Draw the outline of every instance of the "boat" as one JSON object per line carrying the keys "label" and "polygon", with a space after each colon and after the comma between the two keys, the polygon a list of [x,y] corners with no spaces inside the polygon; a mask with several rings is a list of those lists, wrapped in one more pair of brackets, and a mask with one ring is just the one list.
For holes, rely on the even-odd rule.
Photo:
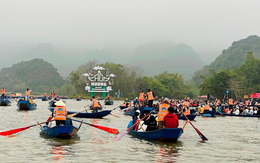
{"label": "boat", "polygon": [[[248,114],[244,115],[240,114],[236,115],[237,114],[230,114],[222,112],[218,113],[220,112],[217,112],[216,115],[220,115],[223,114],[221,115],[227,116],[240,117],[253,117],[260,118],[260,115],[252,115]],[[220,114],[220,113],[221,113],[222,114]]]}
{"label": "boat", "polygon": [[58,101],[55,100],[51,100],[49,103],[49,107],[56,107],[55,103]]}
{"label": "boat", "polygon": [[21,110],[31,110],[36,109],[37,106],[38,105],[32,102],[31,104],[29,101],[26,101],[22,99],[20,99],[17,104],[17,105],[20,111]]}
{"label": "boat", "polygon": [[[197,115],[195,114],[190,114],[185,116],[190,120],[194,120],[195,119]],[[181,120],[187,120],[183,115],[182,116],[178,116],[178,119]]]}
{"label": "boat", "polygon": [[76,101],[81,101],[81,99],[77,98]]}
{"label": "boat", "polygon": [[107,99],[106,98],[104,102],[106,106],[107,105],[113,105],[114,101],[113,103],[113,100]]}
{"label": "boat", "polygon": [[11,101],[8,99],[1,99],[0,104],[0,106],[7,106],[11,104]]}
{"label": "boat", "polygon": [[[81,112],[79,113],[78,112],[74,111],[67,111],[68,116],[70,114],[78,113],[79,114],[76,115],[72,117],[85,118],[101,118],[110,114],[112,110],[102,110],[104,111],[100,111],[95,113]],[[52,112],[54,111],[54,107],[51,107],[47,108],[48,110]]]}
{"label": "boat", "polygon": [[[104,110],[102,111],[101,111],[93,113],[83,112],[78,114],[72,117],[85,118],[101,118],[110,114],[112,110]],[[71,111],[67,111],[68,115],[71,114],[77,113],[79,112]]]}
{"label": "boat", "polygon": [[48,101],[47,97],[45,95],[43,98],[42,96],[42,101]]}
{"label": "boat", "polygon": [[204,113],[200,113],[201,116],[210,117],[214,117],[216,115],[216,111],[205,111]]}
{"label": "boat", "polygon": [[183,132],[182,128],[163,128],[165,129],[161,129],[153,131],[145,131],[147,132],[140,131],[130,130],[130,134],[132,134],[132,135],[146,139],[158,140],[167,141],[177,141],[179,139]]}
{"label": "boat", "polygon": [[[134,116],[135,113],[138,108],[136,107],[129,107],[128,109],[124,110],[124,115]],[[140,113],[141,113],[141,112],[140,111]]]}
{"label": "boat", "polygon": [[51,137],[58,138],[70,138],[75,136],[79,130],[82,124],[82,121],[78,128],[74,126],[73,127],[72,121],[69,119],[67,119],[65,123],[65,125],[53,126],[55,127],[47,128],[49,127],[45,124],[44,126],[41,126],[41,133]]}

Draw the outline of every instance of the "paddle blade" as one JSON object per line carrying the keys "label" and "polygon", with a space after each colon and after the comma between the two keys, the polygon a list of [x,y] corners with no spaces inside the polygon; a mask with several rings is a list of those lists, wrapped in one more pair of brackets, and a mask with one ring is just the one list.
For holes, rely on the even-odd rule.
{"label": "paddle blade", "polygon": [[128,131],[125,131],[125,132],[115,138],[116,141],[120,140],[124,135],[128,133]]}
{"label": "paddle blade", "polygon": [[209,140],[196,128],[194,128],[199,135],[203,141]]}
{"label": "paddle blade", "polygon": [[91,126],[102,130],[113,134],[116,135],[120,134],[118,133],[120,132],[116,129],[102,126],[90,124],[88,122],[87,124]]}
{"label": "paddle blade", "polygon": [[25,127],[11,130],[7,131],[0,132],[1,137],[2,136],[6,136],[14,134],[27,129],[31,127],[29,126],[27,127]]}

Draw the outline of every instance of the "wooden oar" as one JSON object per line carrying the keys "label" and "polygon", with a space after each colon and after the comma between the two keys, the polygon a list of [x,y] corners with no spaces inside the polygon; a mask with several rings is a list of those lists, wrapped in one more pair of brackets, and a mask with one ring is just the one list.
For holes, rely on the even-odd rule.
{"label": "wooden oar", "polygon": [[[129,132],[132,128],[138,124],[138,120],[137,120],[134,125],[133,125],[129,128],[123,133],[115,138],[116,141],[120,140],[123,136]],[[151,112],[148,114],[139,121],[141,121],[147,117],[151,114]]]}
{"label": "wooden oar", "polygon": [[[111,115],[117,118],[119,118],[121,117],[117,115],[110,112],[110,116]],[[111,110],[112,111],[117,108],[117,107]],[[105,107],[104,107],[104,108],[108,109]]]}
{"label": "wooden oar", "polygon": [[75,113],[67,115],[68,118],[71,118],[76,115],[81,114],[79,113],[86,111],[84,110],[76,113]]}
{"label": "wooden oar", "polygon": [[188,122],[189,121],[185,121],[185,123],[182,128],[183,132],[185,127]]}
{"label": "wooden oar", "polygon": [[3,136],[8,136],[19,132],[30,128],[31,127],[37,126],[39,124],[43,124],[47,122],[49,122],[51,121],[47,121],[45,122],[43,122],[39,123],[39,122],[36,124],[25,127],[14,129],[7,131],[0,132],[0,135]]}
{"label": "wooden oar", "polygon": [[70,119],[77,122],[83,122],[83,123],[91,126],[102,130],[113,134],[116,135],[120,134],[118,133],[120,132],[116,129],[102,126],[96,125],[81,121],[73,119]]}
{"label": "wooden oar", "polygon": [[208,140],[198,129],[194,126],[186,116],[181,109],[177,106],[179,110],[180,110],[183,115],[188,121],[196,131],[199,135],[203,141]]}

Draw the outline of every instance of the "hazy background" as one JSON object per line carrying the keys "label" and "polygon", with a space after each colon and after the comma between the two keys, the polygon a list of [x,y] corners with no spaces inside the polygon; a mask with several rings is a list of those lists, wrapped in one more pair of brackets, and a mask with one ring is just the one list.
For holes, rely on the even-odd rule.
{"label": "hazy background", "polygon": [[9,67],[14,63],[36,57],[40,57],[44,55],[52,63],[58,63],[55,66],[59,68],[59,72],[64,76],[68,75],[72,69],[76,69],[79,65],[89,61],[91,55],[95,55],[103,51],[111,51],[121,57],[116,62],[125,63],[136,55],[139,46],[151,42],[165,42],[175,44],[183,43],[191,47],[196,53],[204,64],[209,64],[220,54],[222,50],[228,48],[232,42],[253,35],[260,35],[260,12],[259,8],[260,4],[260,0],[210,0],[128,0],[19,0],[0,0],[0,69],[4,67]]}

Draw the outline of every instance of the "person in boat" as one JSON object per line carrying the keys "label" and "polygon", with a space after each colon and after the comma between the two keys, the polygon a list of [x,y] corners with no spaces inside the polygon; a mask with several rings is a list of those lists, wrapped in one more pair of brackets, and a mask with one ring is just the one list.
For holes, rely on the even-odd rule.
{"label": "person in boat", "polygon": [[[140,121],[139,120],[140,111],[138,110],[137,109],[133,117],[132,118],[133,125],[134,123],[135,125],[136,121]],[[136,125],[136,126],[131,129],[134,130],[138,131],[139,124]]]}
{"label": "person in boat", "polygon": [[139,100],[138,98],[140,106],[144,106],[144,98],[145,96],[144,91],[141,91],[140,95],[139,93]]}
{"label": "person in boat", "polygon": [[55,98],[55,92],[53,91],[51,94],[52,96],[53,101]]}
{"label": "person in boat", "polygon": [[230,97],[228,102],[229,106],[229,110],[232,110],[233,108],[234,102],[232,98]]}
{"label": "person in boat", "polygon": [[204,113],[209,111],[210,109],[210,105],[208,100],[206,100],[205,103],[204,109]]}
{"label": "person in boat", "polygon": [[54,119],[56,122],[57,127],[59,125],[65,125],[66,118],[67,114],[67,110],[65,106],[65,103],[61,100],[60,100],[54,104],[56,105],[56,106],[53,113]]}
{"label": "person in boat", "polygon": [[163,120],[164,116],[168,113],[169,104],[167,103],[169,103],[169,99],[167,98],[166,97],[163,101],[163,103],[159,105],[158,120],[158,129],[162,129],[163,127]]}
{"label": "person in boat", "polygon": [[157,130],[157,122],[154,116],[152,114],[145,122],[144,120],[144,124],[147,125],[146,131],[152,131]]}
{"label": "person in boat", "polygon": [[30,91],[28,87],[25,93],[25,101],[29,101],[30,97],[30,95],[31,89]]}
{"label": "person in boat", "polygon": [[47,94],[45,93],[44,92],[44,97],[47,98]]}
{"label": "person in boat", "polygon": [[101,107],[99,102],[98,101],[95,97],[96,96],[92,96],[92,103],[93,113],[98,112],[98,111],[100,108]]}
{"label": "person in boat", "polygon": [[107,97],[107,99],[110,100],[110,96],[108,92]]}
{"label": "person in boat", "polygon": [[175,114],[174,115],[175,109],[173,107],[169,107],[168,110],[168,114],[165,115],[163,119],[163,126],[166,128],[178,128],[179,124],[178,116]]}
{"label": "person in boat", "polygon": [[1,99],[4,99],[5,97],[5,88],[3,87],[1,91]]}
{"label": "person in boat", "polygon": [[78,99],[80,99],[80,96],[78,96]]}
{"label": "person in boat", "polygon": [[153,103],[153,101],[155,97],[154,93],[150,90],[152,89],[149,89],[147,93],[148,106],[151,107],[152,107]]}
{"label": "person in boat", "polygon": [[133,100],[133,104],[135,107],[139,106],[139,101],[137,97],[136,97],[134,101]]}

